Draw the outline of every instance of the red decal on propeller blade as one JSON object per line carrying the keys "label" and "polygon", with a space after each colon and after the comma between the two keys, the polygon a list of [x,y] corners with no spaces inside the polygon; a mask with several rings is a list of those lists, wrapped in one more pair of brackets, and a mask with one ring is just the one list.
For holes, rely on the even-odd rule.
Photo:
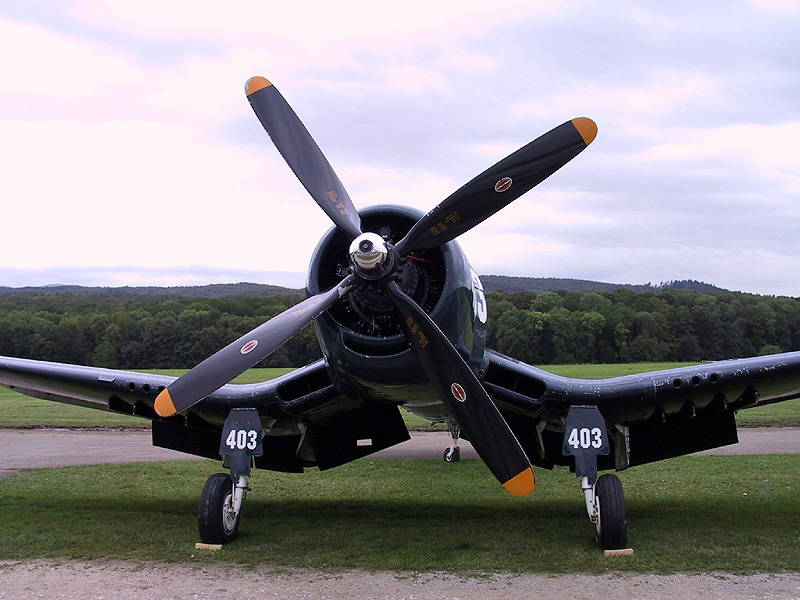
{"label": "red decal on propeller blade", "polygon": [[248,342],[240,349],[240,353],[244,355],[249,353],[254,350],[257,346],[258,345],[258,341],[257,340],[253,340]]}
{"label": "red decal on propeller blade", "polygon": [[495,191],[499,193],[506,191],[511,187],[512,183],[512,179],[509,177],[504,177],[497,182],[494,187]]}
{"label": "red decal on propeller blade", "polygon": [[455,399],[460,402],[466,402],[467,395],[465,391],[461,385],[457,383],[451,383],[451,392]]}

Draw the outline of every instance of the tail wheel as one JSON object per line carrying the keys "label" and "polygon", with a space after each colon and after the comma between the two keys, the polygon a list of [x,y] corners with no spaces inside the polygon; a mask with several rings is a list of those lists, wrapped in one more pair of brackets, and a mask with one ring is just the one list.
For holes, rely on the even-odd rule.
{"label": "tail wheel", "polygon": [[198,510],[198,525],[201,541],[210,544],[225,544],[234,540],[237,534],[240,514],[234,510],[233,495],[233,487],[230,477],[227,473],[218,473],[211,476],[207,481],[201,494]]}
{"label": "tail wheel", "polygon": [[618,476],[611,474],[604,474],[599,477],[595,485],[595,494],[598,507],[597,531],[599,544],[603,550],[622,549],[627,548],[627,520],[625,504],[622,486]]}
{"label": "tail wheel", "polygon": [[450,447],[445,450],[443,456],[444,461],[449,462],[458,462],[460,459],[460,447],[454,446],[455,447]]}

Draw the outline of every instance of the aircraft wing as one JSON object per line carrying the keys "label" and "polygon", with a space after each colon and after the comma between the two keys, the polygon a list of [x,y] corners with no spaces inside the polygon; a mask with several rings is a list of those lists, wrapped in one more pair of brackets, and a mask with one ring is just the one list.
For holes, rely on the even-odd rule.
{"label": "aircraft wing", "polygon": [[600,469],[618,469],[731,444],[738,442],[734,413],[738,410],[800,397],[800,352],[718,362],[599,380],[583,380],[558,376],[489,350],[489,362],[483,382],[533,463],[549,468],[556,464],[569,465],[568,457],[562,456],[564,420],[571,405],[597,406],[604,417],[614,450],[610,456],[600,456]]}
{"label": "aircraft wing", "polygon": [[256,467],[274,470],[300,472],[306,467],[331,468],[409,439],[401,414],[396,406],[379,404],[341,394],[333,385],[325,363],[321,360],[272,380],[254,384],[227,384],[191,409],[169,418],[160,418],[152,408],[157,394],[176,379],[170,376],[4,357],[0,357],[0,384],[20,393],[47,400],[140,416],[151,420],[154,445],[215,459],[219,458],[220,435],[225,420],[232,408],[257,408],[264,430],[264,456],[256,458]]}

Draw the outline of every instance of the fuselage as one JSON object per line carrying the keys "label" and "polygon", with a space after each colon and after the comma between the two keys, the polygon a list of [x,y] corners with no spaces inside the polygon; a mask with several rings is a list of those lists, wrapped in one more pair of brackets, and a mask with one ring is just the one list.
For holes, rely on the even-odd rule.
{"label": "fuselage", "polygon": [[[382,292],[368,281],[361,281],[354,291],[339,301],[315,321],[318,336],[334,384],[343,393],[402,405],[412,412],[429,419],[446,420],[450,415],[428,382],[401,329],[392,305]],[[486,333],[486,302],[480,281],[457,242],[452,241],[435,249],[412,253],[405,260],[399,275],[399,284],[425,311],[454,345],[462,357],[479,377],[483,368]],[[323,236],[312,257],[307,284],[309,294],[314,295],[335,285],[349,267],[347,238],[335,227]],[[378,206],[360,211],[364,231],[376,232],[391,244],[401,239],[423,214],[407,207]]]}

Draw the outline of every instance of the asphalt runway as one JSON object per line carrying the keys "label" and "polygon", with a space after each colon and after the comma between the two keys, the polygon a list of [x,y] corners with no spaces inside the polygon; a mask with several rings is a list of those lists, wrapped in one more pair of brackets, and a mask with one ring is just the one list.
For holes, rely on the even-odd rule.
{"label": "asphalt runway", "polygon": [[[178,452],[152,446],[150,432],[136,430],[117,431],[113,430],[85,431],[50,429],[27,430],[23,429],[0,429],[0,475],[23,469],[95,464],[173,460],[200,460],[196,457]],[[800,454],[800,428],[765,428],[761,429],[739,429],[740,443],[701,453],[706,454],[738,455],[751,454]],[[377,458],[426,458],[441,459],[444,450],[451,442],[446,432],[412,433],[411,440],[371,455]],[[461,458],[477,458],[477,454],[469,443],[461,440]]]}

